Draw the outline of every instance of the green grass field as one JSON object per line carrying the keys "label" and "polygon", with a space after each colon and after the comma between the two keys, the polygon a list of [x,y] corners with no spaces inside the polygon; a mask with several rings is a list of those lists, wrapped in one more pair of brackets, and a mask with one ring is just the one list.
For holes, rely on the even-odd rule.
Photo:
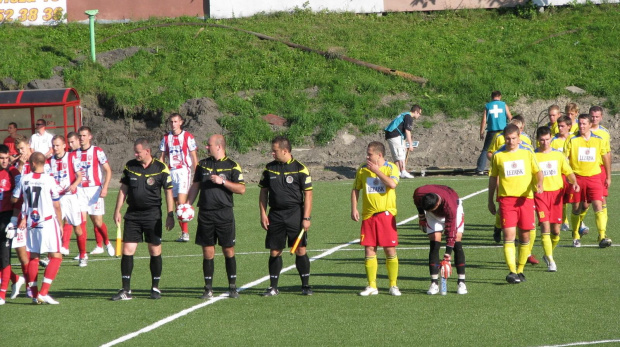
{"label": "green grass field", "polygon": [[[580,249],[570,247],[570,237],[566,232],[555,252],[558,273],[547,273],[544,264],[526,267],[527,283],[508,285],[503,278],[508,273],[501,248],[492,241],[492,217],[486,209],[487,192],[482,192],[465,200],[466,230],[464,241],[467,263],[468,295],[456,295],[454,276],[449,283],[449,295],[426,295],[429,283],[427,238],[418,231],[416,220],[399,226],[400,242],[398,253],[400,262],[399,286],[404,294],[400,297],[388,296],[386,270],[380,255],[379,280],[380,296],[360,298],[356,293],[366,285],[362,248],[357,244],[344,245],[358,238],[360,225],[350,220],[349,199],[352,181],[314,183],[313,221],[310,233],[309,255],[322,258],[313,261],[311,282],[316,294],[310,297],[300,296],[298,272],[293,268],[281,275],[279,297],[265,298],[258,295],[267,287],[267,253],[264,247],[264,233],[259,225],[257,202],[259,189],[251,184],[244,196],[236,196],[238,286],[245,286],[240,299],[215,299],[210,302],[200,301],[203,283],[200,248],[192,243],[177,244],[178,228],[165,234],[163,250],[162,300],[148,300],[150,284],[146,246],[140,245],[136,258],[132,282],[134,297],[132,301],[114,302],[108,300],[120,287],[120,259],[91,255],[88,267],[79,268],[73,258],[77,245],[71,244],[72,255],[64,262],[49,294],[62,303],[57,306],[36,306],[23,294],[0,308],[3,320],[0,330],[3,346],[49,345],[78,346],[113,345],[118,338],[128,339],[120,344],[128,346],[178,345],[246,346],[250,345],[359,346],[383,345],[434,346],[536,346],[607,340],[620,344],[618,287],[619,247],[597,248],[592,212],[585,221],[593,228]],[[484,190],[488,184],[486,178],[462,177],[426,177],[401,182],[398,188],[399,222],[416,215],[411,198],[414,189],[420,185],[434,183],[453,186],[462,197]],[[227,289],[223,257],[219,254],[216,258],[215,286],[216,296]],[[609,201],[609,236],[617,241],[619,207],[616,199]],[[294,264],[294,257],[284,254],[284,268]],[[538,237],[534,253],[540,258],[544,255]],[[112,211],[116,191],[107,200],[107,210]],[[611,196],[618,196],[620,189],[616,184],[611,191]],[[114,230],[109,212],[106,223]],[[323,252],[343,246],[327,256]],[[88,250],[95,245],[89,238]]]}

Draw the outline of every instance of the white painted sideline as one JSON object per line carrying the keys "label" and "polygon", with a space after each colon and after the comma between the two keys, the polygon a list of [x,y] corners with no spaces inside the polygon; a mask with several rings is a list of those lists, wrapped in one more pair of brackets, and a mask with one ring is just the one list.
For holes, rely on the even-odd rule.
{"label": "white painted sideline", "polygon": [[616,343],[620,342],[620,339],[616,339],[612,340],[602,340],[596,341],[578,342],[563,344],[553,345],[549,345],[539,346],[542,347],[558,347],[577,346],[590,345],[608,343]]}
{"label": "white painted sideline", "polygon": [[[102,345],[102,347],[106,347],[113,346],[131,339],[139,335],[153,330],[201,308],[212,304],[223,299],[227,299],[226,292],[214,298],[196,305],[165,318],[137,331],[120,337],[112,341]],[[322,258],[332,254],[343,248],[347,247],[350,245],[359,243],[359,238],[332,248],[314,257],[310,258],[311,262]],[[265,276],[252,282],[246,284],[239,288],[240,292],[246,289],[251,288],[259,284],[268,280],[270,276]],[[468,195],[461,199],[465,200],[488,190],[489,189],[484,189]],[[397,225],[401,225],[413,220],[417,219],[417,215],[397,223]],[[281,274],[295,268],[295,264],[285,268],[281,272]]]}

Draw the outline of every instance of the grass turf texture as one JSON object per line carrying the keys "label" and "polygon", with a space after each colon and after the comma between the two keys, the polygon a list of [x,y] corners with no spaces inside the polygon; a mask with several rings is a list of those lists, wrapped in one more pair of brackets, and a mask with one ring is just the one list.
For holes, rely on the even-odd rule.
{"label": "grass turf texture", "polygon": [[[368,119],[375,118],[391,119],[410,102],[420,103],[428,116],[442,112],[452,117],[479,115],[492,90],[500,89],[509,104],[521,97],[532,99],[553,99],[560,95],[571,95],[564,87],[578,85],[590,94],[609,99],[605,105],[612,112],[618,112],[620,100],[620,13],[618,5],[577,5],[560,8],[549,7],[543,14],[529,7],[498,10],[466,10],[424,13],[390,13],[384,16],[326,13],[313,14],[306,10],[219,21],[209,21],[261,33],[317,49],[347,56],[427,78],[429,82],[425,88],[401,78],[389,76],[336,59],[328,59],[236,31],[209,27],[200,33],[198,26],[171,26],[126,33],[133,29],[178,21],[200,23],[197,19],[187,18],[118,24],[96,24],[97,52],[137,46],[146,49],[107,69],[86,59],[74,66],[70,62],[80,56],[90,56],[88,26],[73,23],[56,27],[25,27],[1,24],[0,78],[12,77],[23,87],[32,79],[51,77],[54,66],[63,66],[66,84],[85,94],[97,95],[106,107],[121,116],[162,118],[191,98],[212,97],[227,116],[218,120],[230,133],[229,144],[242,151],[273,136],[270,128],[260,117],[271,112],[285,117],[291,127],[284,131],[296,145],[312,135],[318,143],[325,143],[350,122],[363,133],[377,132],[380,128]],[[407,92],[408,99],[382,102],[382,97]],[[103,39],[125,33],[102,43]],[[432,118],[424,123],[432,127]]]}
{"label": "grass turf texture", "polygon": [[[160,344],[197,345],[207,341],[213,345],[389,345],[485,346],[496,345],[533,346],[620,338],[616,327],[620,326],[617,275],[620,257],[618,246],[600,250],[596,245],[593,214],[588,214],[586,223],[593,227],[580,249],[571,248],[570,234],[565,232],[554,254],[558,267],[558,273],[548,273],[543,263],[526,267],[527,283],[509,286],[504,279],[507,271],[501,246],[496,246],[492,239],[492,217],[486,209],[487,192],[465,200],[466,226],[464,244],[467,261],[468,295],[456,295],[456,275],[449,280],[447,296],[428,296],[428,240],[417,228],[417,221],[399,226],[400,242],[398,253],[400,264],[399,284],[403,297],[388,296],[384,255],[379,253],[379,296],[364,298],[356,295],[366,285],[362,247],[351,245],[313,263],[311,280],[315,293],[312,297],[300,296],[299,278],[295,269],[283,274],[280,280],[281,294],[273,299],[258,296],[268,285],[267,281],[241,292],[241,299],[218,301],[124,343],[129,346],[152,346],[155,340]],[[88,267],[80,269],[72,259],[77,245],[72,241],[72,255],[64,261],[50,294],[62,303],[58,306],[33,306],[23,293],[0,308],[4,317],[1,332],[4,346],[33,345],[45,339],[66,346],[102,345],[202,302],[202,265],[200,248],[192,243],[176,243],[179,227],[165,233],[163,247],[162,300],[148,300],[150,285],[146,244],[139,245],[132,279],[133,301],[113,302],[108,300],[120,287],[120,260],[103,255],[91,256]],[[350,220],[349,198],[352,181],[339,182],[315,182],[309,256],[315,256],[326,250],[358,238],[360,224]],[[238,287],[267,275],[268,254],[264,248],[264,231],[260,228],[257,207],[259,187],[250,184],[244,196],[236,196]],[[459,177],[441,178],[426,177],[401,182],[397,191],[399,212],[397,222],[417,214],[410,199],[414,189],[423,184],[444,184],[454,187],[462,197],[486,188],[488,179]],[[223,256],[215,257],[215,295],[219,295],[227,289]],[[609,203],[609,236],[618,242],[618,203],[612,199]],[[533,253],[541,260],[543,253],[539,236]],[[284,268],[295,263],[287,250],[283,256]],[[116,191],[106,199],[108,212],[113,209]],[[614,185],[610,193],[614,197],[620,195],[620,185]],[[94,248],[93,233],[89,230],[88,250]],[[113,225],[110,213],[105,216],[108,227]],[[192,221],[190,228],[193,240],[195,225]]]}

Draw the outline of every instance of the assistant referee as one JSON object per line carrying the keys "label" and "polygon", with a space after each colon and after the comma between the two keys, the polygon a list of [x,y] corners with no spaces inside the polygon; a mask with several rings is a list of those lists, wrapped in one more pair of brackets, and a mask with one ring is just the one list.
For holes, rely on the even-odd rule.
{"label": "assistant referee", "polygon": [[172,183],[168,167],[162,162],[152,157],[151,152],[151,147],[146,139],[140,138],[134,142],[134,151],[135,159],[128,161],[125,167],[120,181],[121,183],[114,214],[114,219],[117,225],[121,223],[121,209],[126,199],[128,207],[124,217],[123,253],[121,261],[122,289],[110,299],[114,301],[132,299],[130,287],[130,283],[133,266],[133,259],[138,243],[147,241],[150,257],[150,268],[152,280],[150,299],[161,299],[161,292],[158,287],[162,270],[161,243],[162,231],[161,192],[164,188],[167,207],[166,229],[171,230],[174,225],[174,202],[172,194]]}
{"label": "assistant referee", "polygon": [[[292,157],[290,141],[285,137],[279,136],[272,140],[272,154],[275,160],[267,164],[259,183],[260,191],[259,203],[261,226],[267,231],[265,243],[265,247],[270,250],[269,266],[270,286],[263,294],[263,296],[274,296],[279,294],[278,285],[279,275],[282,269],[282,260],[281,255],[287,241],[289,248],[293,245],[302,228],[306,231],[296,251],[296,266],[302,282],[302,295],[313,295],[312,289],[309,284],[310,268],[310,262],[306,253],[307,239],[307,232],[310,227],[312,204],[312,186],[310,173],[306,166]],[[269,207],[269,214],[267,214],[267,203]]]}

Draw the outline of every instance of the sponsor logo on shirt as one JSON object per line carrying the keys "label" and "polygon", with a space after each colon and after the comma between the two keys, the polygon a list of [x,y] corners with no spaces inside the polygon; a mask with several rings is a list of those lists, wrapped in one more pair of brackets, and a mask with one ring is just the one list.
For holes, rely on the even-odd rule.
{"label": "sponsor logo on shirt", "polygon": [[366,185],[366,193],[369,194],[382,194],[386,193],[386,187],[380,179],[376,178],[367,178]]}
{"label": "sponsor logo on shirt", "polygon": [[514,161],[508,161],[504,163],[504,171],[505,177],[512,177],[521,176],[525,175],[525,168],[524,161],[522,160],[516,160]]}

